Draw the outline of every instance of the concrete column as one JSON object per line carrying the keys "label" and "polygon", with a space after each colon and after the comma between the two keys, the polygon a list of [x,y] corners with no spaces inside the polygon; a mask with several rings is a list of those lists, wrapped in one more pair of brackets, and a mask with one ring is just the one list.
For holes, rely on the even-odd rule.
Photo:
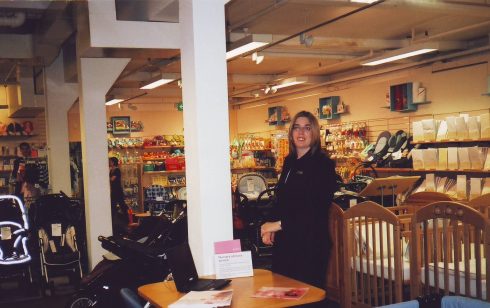
{"label": "concrete column", "polygon": [[225,21],[223,0],[180,0],[181,45],[183,93],[184,109],[184,124],[186,163],[186,175],[188,206],[189,239],[197,269],[200,275],[214,274],[213,244],[216,241],[233,239],[230,181],[228,109],[227,94],[227,73],[225,55]]}
{"label": "concrete column", "polygon": [[90,270],[101,260],[105,252],[97,239],[99,235],[109,236],[112,232],[111,221],[109,172],[108,163],[105,96],[107,92],[127,64],[130,59],[87,58],[81,58],[78,67],[80,102],[80,112],[83,173],[87,237],[89,265]]}
{"label": "concrete column", "polygon": [[78,96],[78,84],[73,83],[69,84],[64,82],[63,53],[61,52],[57,59],[46,70],[46,80],[47,102],[46,114],[47,120],[48,161],[50,182],[53,192],[57,193],[61,190],[70,196],[71,190],[70,163],[69,153],[68,120],[67,113],[71,106]]}

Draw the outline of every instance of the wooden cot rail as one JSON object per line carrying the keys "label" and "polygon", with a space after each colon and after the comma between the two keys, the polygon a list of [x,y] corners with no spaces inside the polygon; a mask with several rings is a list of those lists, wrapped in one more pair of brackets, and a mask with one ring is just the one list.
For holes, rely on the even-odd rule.
{"label": "wooden cot rail", "polygon": [[[462,203],[450,201],[438,201],[430,204],[416,211],[412,217],[410,271],[411,283],[410,287],[412,299],[420,295],[427,295],[432,292],[442,292],[446,295],[450,293],[461,295],[461,283],[464,283],[464,295],[490,301],[490,284],[483,281],[483,273],[485,273],[485,279],[490,276],[490,269],[488,265],[490,258],[490,223],[482,213]],[[482,254],[482,243],[484,247],[483,252],[486,259],[486,268],[484,271],[481,258]],[[486,296],[484,299],[482,286],[484,282],[486,286]],[[423,289],[421,281],[422,267],[424,276]],[[474,264],[474,274],[470,271]],[[470,288],[474,283],[475,289]],[[455,284],[450,288],[451,282]],[[454,277],[449,277],[452,272]]]}

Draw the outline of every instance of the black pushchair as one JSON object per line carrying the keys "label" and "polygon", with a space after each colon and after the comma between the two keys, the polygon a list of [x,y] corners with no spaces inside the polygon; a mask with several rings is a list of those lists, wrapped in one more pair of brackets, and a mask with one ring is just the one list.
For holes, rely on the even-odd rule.
{"label": "black pushchair", "polygon": [[31,268],[32,258],[28,250],[28,246],[29,224],[25,208],[22,202],[18,197],[10,195],[4,195],[0,197],[0,281],[12,279],[17,279],[26,286],[32,283],[32,279]]}
{"label": "black pushchair", "polygon": [[66,307],[123,307],[120,296],[120,289],[127,288],[136,291],[139,286],[164,280],[170,272],[169,268],[166,262],[165,251],[170,248],[187,240],[187,223],[185,207],[180,200],[176,200],[173,205],[181,210],[170,219],[165,215],[146,217],[141,223],[131,234],[132,238],[115,236],[109,237],[98,236],[103,248],[110,251],[98,265],[86,276],[81,280],[81,288],[71,299]]}
{"label": "black pushchair", "polygon": [[266,180],[263,176],[257,173],[246,173],[239,178],[237,183],[236,196],[238,203],[238,208],[239,216],[244,220],[246,233],[244,240],[250,244],[252,251],[256,257],[263,257],[270,256],[272,252],[271,246],[268,246],[262,243],[260,232],[260,227],[269,215],[275,200],[275,193],[274,189],[268,189]]}
{"label": "black pushchair", "polygon": [[67,275],[76,286],[82,276],[81,256],[77,239],[78,226],[82,224],[82,206],[78,201],[70,199],[64,193],[58,194],[51,194],[39,197],[30,207],[29,215],[32,222],[34,231],[37,233],[39,246],[41,273],[43,277],[43,287],[50,286],[52,295],[54,292],[54,282],[50,279],[54,276]]}

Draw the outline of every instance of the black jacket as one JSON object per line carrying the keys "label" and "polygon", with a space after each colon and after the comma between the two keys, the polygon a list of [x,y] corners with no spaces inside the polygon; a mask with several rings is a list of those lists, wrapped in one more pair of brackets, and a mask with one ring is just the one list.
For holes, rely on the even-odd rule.
{"label": "black jacket", "polygon": [[337,188],[334,164],[323,152],[313,153],[309,152],[299,159],[290,155],[286,159],[277,187],[277,203],[274,209],[271,221],[281,220],[282,230],[276,233],[273,260],[273,271],[314,285],[321,288],[325,288],[326,270],[330,253],[331,242],[328,227],[328,213],[333,196]]}

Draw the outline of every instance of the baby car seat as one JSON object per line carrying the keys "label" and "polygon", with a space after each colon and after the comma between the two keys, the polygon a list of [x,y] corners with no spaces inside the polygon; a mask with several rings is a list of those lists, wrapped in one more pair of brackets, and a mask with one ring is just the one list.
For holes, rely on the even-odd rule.
{"label": "baby car seat", "polygon": [[372,154],[367,160],[367,162],[374,163],[378,162],[379,160],[385,156],[388,150],[389,146],[389,140],[391,137],[391,133],[387,131],[383,131],[378,137]]}

